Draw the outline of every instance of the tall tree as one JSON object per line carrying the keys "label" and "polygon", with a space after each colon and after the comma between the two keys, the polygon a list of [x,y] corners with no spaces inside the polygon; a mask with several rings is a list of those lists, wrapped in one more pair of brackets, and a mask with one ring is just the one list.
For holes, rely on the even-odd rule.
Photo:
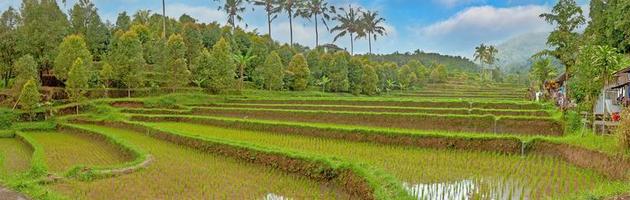
{"label": "tall tree", "polygon": [[125,85],[128,90],[128,97],[131,97],[131,89],[143,86],[144,81],[145,61],[143,57],[143,52],[142,45],[136,33],[132,31],[127,31],[114,40],[113,46],[108,58],[114,68],[118,78]]}
{"label": "tall tree", "polygon": [[100,60],[101,56],[106,52],[110,35],[107,26],[102,21],[94,4],[89,0],[78,0],[70,11],[71,33],[76,34],[83,35],[90,50],[97,60]]}
{"label": "tall tree", "polygon": [[272,35],[272,23],[277,17],[277,13],[281,12],[281,7],[277,5],[279,4],[278,0],[255,0],[253,1],[254,5],[264,7],[267,16],[268,34],[271,39]]}
{"label": "tall tree", "polygon": [[81,58],[77,58],[74,63],[71,67],[68,73],[68,78],[66,82],[65,92],[67,93],[70,101],[76,103],[77,103],[76,108],[76,113],[79,114],[80,103],[85,99],[85,95],[89,86],[88,82],[89,80],[89,73],[87,67]]}
{"label": "tall tree", "polygon": [[21,94],[17,102],[15,102],[20,104],[22,110],[29,114],[29,117],[32,119],[34,115],[34,111],[38,106],[38,105],[41,100],[41,95],[39,91],[39,86],[36,80],[34,79],[29,79],[24,85],[21,89]]}
{"label": "tall tree", "polygon": [[191,67],[191,76],[192,82],[196,84],[200,88],[206,84],[210,77],[209,71],[213,64],[211,62],[211,56],[210,52],[206,49],[204,48],[197,58],[195,58]]}
{"label": "tall tree", "polygon": [[364,65],[363,67],[362,88],[362,93],[368,95],[374,95],[378,93],[378,85],[379,79],[378,81],[378,76],[373,66],[369,65]]}
{"label": "tall tree", "polygon": [[293,18],[297,17],[298,13],[294,12],[301,6],[303,0],[279,0],[278,3],[279,7],[287,13],[288,15],[290,30],[290,46],[293,46],[294,42],[293,37]]}
{"label": "tall tree", "polygon": [[362,26],[363,32],[366,34],[362,35],[361,35],[357,38],[363,37],[367,37],[369,42],[369,53],[372,54],[372,40],[373,38],[376,42],[378,36],[381,36],[386,35],[386,28],[382,25],[385,21],[385,19],[381,17],[379,17],[379,13],[375,11],[367,11],[362,13]]}
{"label": "tall tree", "polygon": [[225,1],[223,5],[219,6],[218,10],[221,10],[225,12],[228,16],[228,24],[232,26],[233,29],[237,28],[236,27],[236,21],[242,21],[243,19],[242,15],[241,14],[245,12],[246,8],[246,4],[249,0],[213,0],[216,1]]}
{"label": "tall tree", "polygon": [[570,83],[574,91],[573,96],[576,102],[583,107],[591,108],[596,99],[604,91],[601,89],[608,85],[613,73],[623,67],[621,61],[622,55],[617,52],[617,49],[607,46],[597,46],[586,46],[581,48],[573,70],[573,81]]}
{"label": "tall tree", "polygon": [[[546,13],[539,15],[549,23],[556,26],[547,39],[547,44],[555,48],[556,49],[543,51],[539,54],[551,55],[558,59],[565,67],[565,74],[567,82],[569,81],[571,69],[570,68],[575,64],[576,54],[578,50],[579,37],[578,28],[585,23],[585,19],[582,13],[582,9],[578,6],[574,0],[559,0],[550,13]],[[569,88],[565,88],[565,95],[570,98]]]}
{"label": "tall tree", "polygon": [[68,35],[59,46],[59,53],[55,60],[55,64],[53,68],[55,76],[61,80],[66,80],[68,77],[68,73],[70,69],[75,62],[77,58],[81,58],[83,64],[90,68],[92,65],[92,55],[89,50],[82,35]]}
{"label": "tall tree", "polygon": [[218,93],[224,92],[233,87],[236,67],[234,60],[232,58],[232,52],[229,44],[225,38],[221,38],[214,46],[210,54],[210,61],[211,65],[209,69],[208,69],[210,77],[208,81],[208,88],[212,91]]}
{"label": "tall tree", "polygon": [[51,68],[54,59],[57,53],[57,47],[69,30],[69,23],[65,14],[60,9],[56,0],[44,0],[34,1],[31,0],[27,1],[23,1],[21,11],[22,24],[18,29],[18,48],[21,53],[32,55],[39,64],[41,69],[47,69]]}
{"label": "tall tree", "polygon": [[319,32],[318,30],[319,26],[318,22],[321,15],[321,21],[325,26],[327,30],[330,30],[328,26],[327,21],[331,19],[331,15],[335,13],[334,7],[328,5],[327,0],[306,0],[303,6],[300,7],[297,12],[301,16],[310,20],[313,19],[312,21],[315,23],[315,33],[316,43],[315,47],[319,47]]}
{"label": "tall tree", "polygon": [[14,74],[14,70],[13,65],[14,61],[18,58],[19,53],[17,47],[18,37],[17,28],[21,20],[19,14],[14,8],[10,7],[5,11],[4,11],[0,17],[0,71],[0,75],[4,80],[4,86],[7,87],[9,86],[9,81]]}
{"label": "tall tree", "polygon": [[201,33],[199,29],[200,29],[198,25],[193,23],[185,23],[182,32],[182,37],[183,37],[186,49],[185,57],[190,64],[198,55],[201,51],[199,50],[203,48],[203,43]]}
{"label": "tall tree", "polygon": [[187,67],[186,52],[186,48],[183,37],[178,34],[174,34],[169,37],[167,44],[167,72],[168,76],[167,80],[168,86],[173,88],[174,93],[176,88],[186,86],[189,82],[190,74],[191,74]]}
{"label": "tall tree", "polygon": [[270,90],[278,90],[282,89],[283,85],[284,73],[280,73],[284,67],[281,60],[280,56],[273,50],[267,57],[263,65],[256,68],[256,79],[263,88]]}
{"label": "tall tree", "polygon": [[348,72],[349,62],[351,57],[346,51],[341,51],[334,54],[333,63],[328,71],[327,75],[331,80],[329,88],[330,92],[345,92],[349,90]]}
{"label": "tall tree", "polygon": [[106,62],[104,63],[103,64],[102,68],[99,72],[99,79],[103,85],[103,86],[105,90],[105,96],[108,97],[109,95],[109,89],[112,85],[113,80],[115,79],[115,75],[113,67],[108,63]]}
{"label": "tall tree", "polygon": [[349,90],[352,94],[357,95],[359,95],[362,91],[362,79],[364,78],[363,74],[364,72],[363,63],[364,61],[357,57],[352,57],[349,62],[348,65],[348,75]]}
{"label": "tall tree", "polygon": [[25,83],[29,80],[35,80],[35,83],[39,85],[39,80],[38,67],[37,63],[34,58],[30,55],[26,55],[21,57],[14,62],[14,67],[16,73],[14,82],[13,87],[13,91],[14,97],[18,97],[19,93],[22,89]]}
{"label": "tall tree", "polygon": [[360,14],[362,11],[358,8],[354,8],[350,5],[348,9],[340,8],[343,13],[339,14],[338,13],[336,17],[332,18],[340,23],[331,29],[331,32],[338,32],[334,38],[334,42],[338,40],[339,38],[344,36],[348,34],[350,35],[351,48],[350,52],[352,56],[354,52],[354,45],[355,35],[364,35],[363,28],[361,24],[362,20]]}
{"label": "tall tree", "polygon": [[136,11],[136,12],[133,16],[132,24],[135,25],[148,25],[150,19],[151,13],[151,11],[150,10],[143,9]]}
{"label": "tall tree", "polygon": [[122,11],[124,12],[119,13],[116,21],[116,25],[115,26],[117,30],[128,31],[131,26],[131,20],[130,16],[125,12],[127,11]]}
{"label": "tall tree", "polygon": [[306,59],[302,54],[298,54],[293,57],[287,69],[287,74],[289,77],[289,85],[288,83],[289,88],[295,91],[302,91],[307,89],[310,73]]}

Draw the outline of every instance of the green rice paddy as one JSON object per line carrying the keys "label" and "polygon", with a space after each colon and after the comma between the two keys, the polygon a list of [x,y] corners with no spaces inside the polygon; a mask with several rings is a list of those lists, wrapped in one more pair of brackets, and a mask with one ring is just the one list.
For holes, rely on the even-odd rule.
{"label": "green rice paddy", "polygon": [[93,125],[81,125],[82,127],[115,135],[151,153],[155,160],[148,168],[131,174],[109,179],[103,179],[90,182],[69,181],[49,186],[53,189],[73,199],[153,199],[157,198],[162,199],[262,199],[268,196],[277,196],[298,199],[347,199],[344,193],[304,178],[228,158],[206,153],[200,151],[155,139],[140,133],[123,129],[111,128]]}
{"label": "green rice paddy", "polygon": [[0,177],[25,171],[28,169],[31,155],[32,151],[26,144],[19,140],[14,138],[0,138],[0,156]]}
{"label": "green rice paddy", "polygon": [[[594,172],[578,168],[557,159],[539,156],[511,156],[492,153],[422,149],[326,139],[258,132],[245,131],[182,123],[168,123],[152,123],[148,125],[170,131],[185,134],[247,142],[259,145],[272,146],[323,155],[331,155],[356,162],[365,163],[381,168],[393,174],[401,180],[410,185],[415,185],[456,182],[469,180],[477,183],[477,194],[481,195],[492,190],[494,195],[509,196],[514,196],[537,199],[544,198],[557,198],[571,195],[597,187],[601,184],[606,184],[608,180]],[[513,194],[518,191],[520,195]]]}

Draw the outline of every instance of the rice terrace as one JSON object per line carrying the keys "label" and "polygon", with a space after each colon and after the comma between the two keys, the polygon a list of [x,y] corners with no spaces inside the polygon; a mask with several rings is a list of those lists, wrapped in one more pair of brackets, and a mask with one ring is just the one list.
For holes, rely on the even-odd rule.
{"label": "rice terrace", "polygon": [[468,1],[434,0],[430,1],[320,0],[176,0],[149,1],[36,0],[2,0],[0,8],[0,200],[221,199],[291,200],[295,199],[444,200],[531,200],[544,199],[630,200],[630,1],[596,0]]}

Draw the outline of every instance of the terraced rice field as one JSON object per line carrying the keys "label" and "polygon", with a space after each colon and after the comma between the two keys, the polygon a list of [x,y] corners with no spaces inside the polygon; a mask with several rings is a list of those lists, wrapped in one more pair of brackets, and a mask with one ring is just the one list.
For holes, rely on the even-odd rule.
{"label": "terraced rice field", "polygon": [[579,191],[589,190],[607,181],[604,177],[588,170],[581,169],[559,160],[547,157],[537,156],[529,156],[525,157],[502,155],[491,153],[421,149],[337,140],[278,134],[227,129],[201,125],[169,122],[162,123],[149,123],[149,125],[173,132],[184,134],[246,142],[266,146],[274,146],[287,149],[323,155],[330,155],[360,163],[364,163],[381,168],[393,174],[408,185],[410,190],[422,197],[448,187],[458,188],[459,193],[473,194],[477,197],[495,195],[500,199],[516,198],[537,199],[566,196]]}
{"label": "terraced rice field", "polygon": [[10,138],[0,138],[0,156],[0,177],[6,175],[13,174],[25,171],[28,169],[31,155],[32,153],[31,149],[24,143],[18,139]]}
{"label": "terraced rice field", "polygon": [[51,131],[45,132],[29,132],[25,133],[43,147],[45,154],[46,162],[51,172],[64,172],[75,166],[86,166],[90,167],[101,166],[111,166],[119,164],[129,160],[117,147],[107,142],[84,135],[78,134],[73,134]]}
{"label": "terraced rice field", "polygon": [[230,199],[256,199],[273,198],[279,199],[286,197],[294,199],[349,199],[350,197],[341,192],[316,182],[297,176],[288,174],[271,169],[203,152],[153,138],[137,132],[123,129],[105,127],[93,125],[81,125],[93,130],[110,133],[128,141],[152,154],[155,160],[147,169],[130,174],[114,178],[97,180],[92,182],[69,181],[49,186],[56,191],[59,191],[72,199]]}

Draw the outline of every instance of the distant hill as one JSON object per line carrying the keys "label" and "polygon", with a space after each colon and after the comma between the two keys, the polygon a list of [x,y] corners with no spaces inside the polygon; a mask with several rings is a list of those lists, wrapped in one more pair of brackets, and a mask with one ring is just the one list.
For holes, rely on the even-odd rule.
{"label": "distant hill", "polygon": [[428,67],[435,63],[443,64],[450,71],[458,71],[475,72],[479,71],[479,66],[467,58],[459,56],[442,55],[437,53],[428,53],[417,50],[413,53],[400,53],[396,52],[391,54],[377,55],[370,55],[369,58],[374,61],[383,62],[394,62],[401,66],[405,64],[411,60],[417,60],[424,64],[424,65]]}
{"label": "distant hill", "polygon": [[498,64],[504,72],[528,72],[531,67],[530,57],[534,54],[548,48],[546,44],[547,38],[550,33],[542,32],[537,33],[529,33],[517,36],[506,41],[498,45],[497,48],[499,50],[498,59],[499,59]]}

